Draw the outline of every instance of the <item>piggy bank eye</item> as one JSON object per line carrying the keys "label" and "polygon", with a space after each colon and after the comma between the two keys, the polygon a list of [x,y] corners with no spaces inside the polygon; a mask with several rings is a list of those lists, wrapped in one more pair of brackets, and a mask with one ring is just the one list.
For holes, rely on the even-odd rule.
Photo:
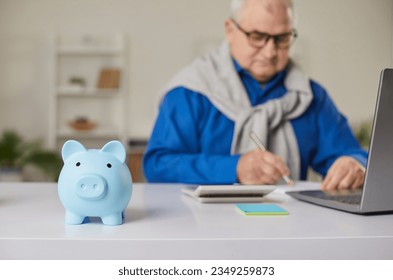
{"label": "piggy bank eye", "polygon": [[77,162],[76,165],[78,167],[82,164],[79,162]]}
{"label": "piggy bank eye", "polygon": [[112,166],[109,162],[107,165],[108,168],[111,168]]}

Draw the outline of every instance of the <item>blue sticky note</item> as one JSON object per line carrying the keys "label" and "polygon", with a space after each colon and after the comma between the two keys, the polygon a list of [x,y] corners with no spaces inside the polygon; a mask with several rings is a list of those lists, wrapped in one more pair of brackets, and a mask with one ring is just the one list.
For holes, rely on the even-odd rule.
{"label": "blue sticky note", "polygon": [[279,206],[274,204],[236,204],[236,207],[244,213],[244,214],[249,215],[288,215],[288,213],[286,210]]}

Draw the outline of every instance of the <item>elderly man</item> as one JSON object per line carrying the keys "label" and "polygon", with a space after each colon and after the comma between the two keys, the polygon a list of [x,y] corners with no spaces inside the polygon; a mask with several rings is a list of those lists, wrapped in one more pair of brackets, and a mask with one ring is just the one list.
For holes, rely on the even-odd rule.
{"label": "elderly man", "polygon": [[[226,41],[214,51],[196,60],[176,75],[165,88],[159,114],[144,157],[144,169],[147,179],[152,182],[176,182],[202,184],[224,184],[231,183],[254,184],[275,184],[284,176],[290,176],[297,181],[307,179],[307,171],[310,166],[325,177],[321,189],[359,188],[364,180],[364,167],[368,154],[361,149],[353,135],[345,117],[341,115],[322,86],[308,78],[289,58],[289,49],[297,35],[293,25],[293,9],[291,0],[232,0],[232,17],[225,21]],[[261,139],[268,150],[258,149],[249,137],[251,130]]]}

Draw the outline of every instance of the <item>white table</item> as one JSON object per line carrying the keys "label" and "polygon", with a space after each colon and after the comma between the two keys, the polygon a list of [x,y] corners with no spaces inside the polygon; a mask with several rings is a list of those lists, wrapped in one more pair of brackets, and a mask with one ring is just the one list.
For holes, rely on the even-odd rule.
{"label": "white table", "polygon": [[[64,220],[64,210],[57,196],[57,185],[53,183],[0,183],[0,259],[393,259],[393,215],[362,216],[338,211],[301,202],[287,196],[284,192],[288,187],[282,186],[265,198],[265,202],[276,203],[289,211],[289,216],[264,216],[248,217],[239,212],[233,204],[201,204],[182,194],[180,190],[183,185],[169,184],[135,184],[132,199],[126,211],[125,223],[120,226],[104,226],[98,218],[89,223],[80,225],[65,225]],[[309,183],[298,183],[296,189],[317,187]]]}

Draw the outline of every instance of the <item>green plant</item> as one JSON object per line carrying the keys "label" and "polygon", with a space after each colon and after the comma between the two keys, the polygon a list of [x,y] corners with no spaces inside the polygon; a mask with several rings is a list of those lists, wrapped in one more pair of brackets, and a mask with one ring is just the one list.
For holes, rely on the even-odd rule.
{"label": "green plant", "polygon": [[359,124],[359,125],[355,127],[354,132],[357,139],[361,146],[365,148],[366,149],[368,149],[371,136],[372,122],[370,121],[366,121]]}
{"label": "green plant", "polygon": [[33,165],[40,169],[52,179],[56,181],[62,166],[62,161],[60,157],[57,153],[50,151],[44,149],[40,141],[25,142],[21,136],[14,131],[7,130],[9,131],[4,131],[0,138],[0,169],[17,169],[21,170],[28,165]]}

